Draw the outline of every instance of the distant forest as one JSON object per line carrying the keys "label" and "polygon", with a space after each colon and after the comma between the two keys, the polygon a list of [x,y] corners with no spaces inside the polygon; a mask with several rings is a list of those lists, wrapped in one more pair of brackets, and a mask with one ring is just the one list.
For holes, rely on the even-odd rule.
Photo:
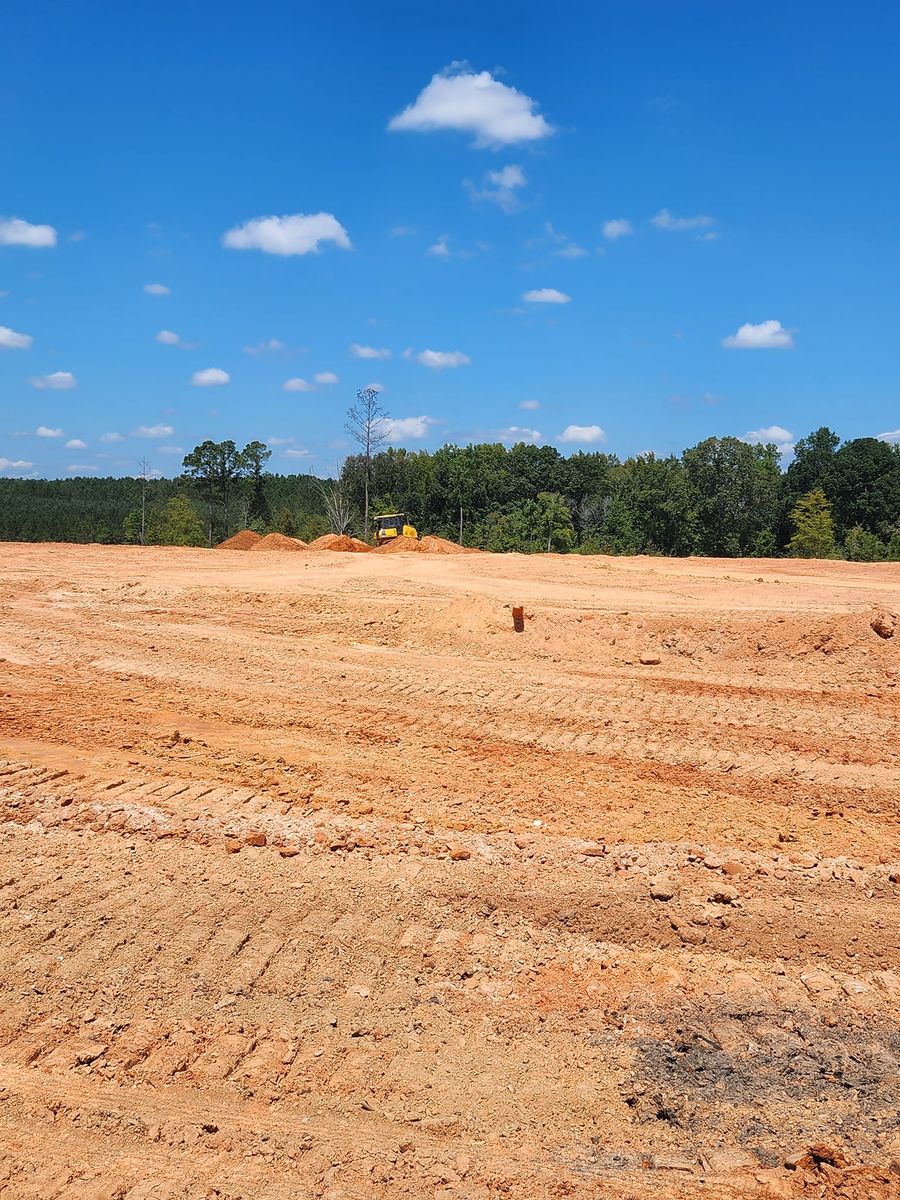
{"label": "distant forest", "polygon": [[[405,511],[421,533],[433,533],[492,551],[734,556],[844,557],[863,561],[900,560],[900,447],[869,437],[842,442],[831,430],[822,427],[798,442],[788,470],[782,471],[776,445],[751,445],[731,437],[709,438],[675,456],[642,455],[625,459],[597,452],[562,455],[553,446],[485,444],[443,447],[434,452],[386,448],[369,457],[369,512]],[[367,465],[363,455],[348,456],[339,481],[268,472],[268,447],[257,441],[239,451],[233,443],[205,442],[184,459],[184,475],[174,479],[126,478],[43,480],[0,479],[0,540],[208,545],[248,525],[262,532],[276,530],[308,540],[332,529],[366,535],[362,529]]]}

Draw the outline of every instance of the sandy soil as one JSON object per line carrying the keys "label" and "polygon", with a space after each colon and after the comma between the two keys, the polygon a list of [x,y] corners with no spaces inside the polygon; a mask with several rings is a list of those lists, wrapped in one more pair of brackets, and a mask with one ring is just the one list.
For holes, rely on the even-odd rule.
{"label": "sandy soil", "polygon": [[[110,1200],[436,1197],[441,1199],[900,1196],[900,953],[897,940],[900,891],[900,632],[885,638],[900,604],[897,565],[497,556],[275,554],[7,544],[0,546],[0,1196]],[[525,605],[526,632],[512,633],[511,605]]]}

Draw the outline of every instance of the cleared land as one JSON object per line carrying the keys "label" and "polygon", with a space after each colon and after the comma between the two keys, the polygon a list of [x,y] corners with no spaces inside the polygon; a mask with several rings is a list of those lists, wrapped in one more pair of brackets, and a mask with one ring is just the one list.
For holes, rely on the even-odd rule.
{"label": "cleared land", "polygon": [[[900,888],[900,642],[898,566],[753,561],[225,552],[0,545],[0,1194],[7,1198],[453,1198],[883,1197],[900,1195],[900,952],[897,947]],[[512,633],[510,605],[525,605],[526,633]]]}

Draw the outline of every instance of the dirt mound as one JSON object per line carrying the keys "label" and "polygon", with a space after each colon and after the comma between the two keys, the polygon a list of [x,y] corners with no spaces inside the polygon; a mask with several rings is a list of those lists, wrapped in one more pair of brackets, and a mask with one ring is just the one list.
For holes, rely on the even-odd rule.
{"label": "dirt mound", "polygon": [[253,551],[272,552],[281,552],[286,551],[295,552],[306,548],[306,544],[300,540],[277,532],[272,532],[259,540],[249,548]]}
{"label": "dirt mound", "polygon": [[261,535],[250,529],[245,529],[218,544],[216,548],[230,550],[239,550],[246,551],[251,549],[262,540]]}
{"label": "dirt mound", "polygon": [[367,552],[373,549],[361,541],[344,534],[338,534],[330,533],[317,538],[309,544],[309,548],[316,551],[323,550],[352,553],[357,552]]}
{"label": "dirt mound", "polygon": [[464,547],[450,540],[442,538],[436,535],[426,535],[421,540],[421,545],[424,550],[430,553],[453,555],[477,553],[476,549]]}
{"label": "dirt mound", "polygon": [[375,549],[379,553],[387,553],[416,552],[423,553],[427,551],[422,542],[414,538],[401,535],[386,542]]}

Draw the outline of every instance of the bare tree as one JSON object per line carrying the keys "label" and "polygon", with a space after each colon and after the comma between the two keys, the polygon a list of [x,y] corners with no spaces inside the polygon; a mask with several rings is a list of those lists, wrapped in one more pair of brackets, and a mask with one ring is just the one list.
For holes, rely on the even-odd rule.
{"label": "bare tree", "polygon": [[350,524],[352,513],[352,509],[348,495],[343,485],[339,483],[330,487],[324,485],[320,491],[333,534],[345,534]]}
{"label": "bare tree", "polygon": [[153,477],[149,462],[146,457],[142,457],[139,462],[139,470],[137,478],[141,481],[141,511],[140,542],[141,546],[146,544],[146,497],[148,481]]}
{"label": "bare tree", "polygon": [[387,439],[388,431],[386,424],[389,414],[378,404],[378,390],[368,387],[358,391],[356,401],[350,408],[347,415],[347,431],[359,445],[364,463],[364,536],[367,541],[369,537],[369,490],[372,459]]}

